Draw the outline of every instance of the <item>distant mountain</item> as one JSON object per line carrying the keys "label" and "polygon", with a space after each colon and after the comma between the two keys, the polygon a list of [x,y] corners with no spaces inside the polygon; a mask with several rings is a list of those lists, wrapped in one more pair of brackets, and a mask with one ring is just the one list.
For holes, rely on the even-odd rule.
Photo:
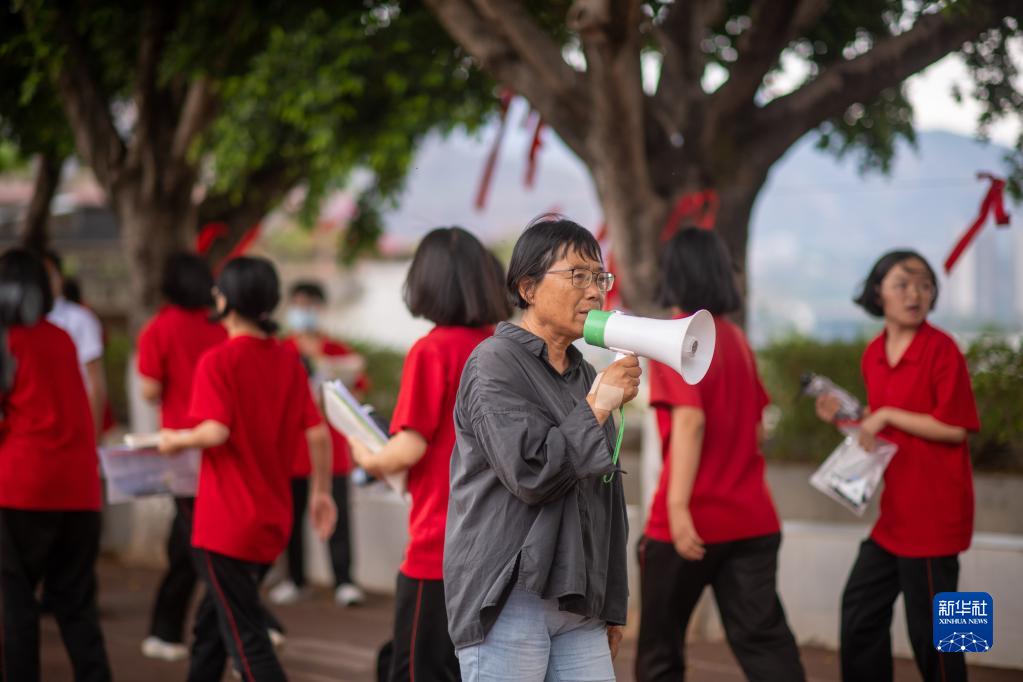
{"label": "distant mountain", "polygon": [[[814,149],[810,139],[800,143],[776,165],[753,213],[749,257],[753,290],[754,332],[761,337],[780,331],[786,317],[793,328],[818,335],[846,336],[855,331],[865,316],[849,301],[874,260],[887,250],[904,246],[920,251],[938,271],[949,251],[974,218],[988,185],[974,177],[979,170],[999,171],[1006,149],[950,133],[925,131],[918,136],[918,149],[900,148],[890,176],[860,176],[852,159],[841,162]],[[1018,324],[1018,311],[1012,311],[1012,293],[1019,290],[1018,277],[1023,276],[1023,237],[1018,219],[1015,228],[1001,231],[988,224],[974,244],[972,271],[966,257],[948,279],[939,272],[943,289],[934,318],[952,325],[964,320]],[[969,308],[982,308],[978,295],[1002,298],[1000,309],[989,313],[991,319],[979,321]],[[977,267],[1000,271],[999,282],[987,288],[962,279],[974,275]],[[984,263],[975,263],[977,256],[984,254]],[[970,292],[956,291],[969,286]]]}
{"label": "distant mountain", "polygon": [[[854,158],[841,161],[814,149],[812,135],[797,144],[774,168],[753,212],[749,258],[751,281],[751,329],[758,342],[793,330],[825,337],[849,337],[871,323],[849,300],[873,261],[886,250],[900,246],[918,249],[937,270],[959,235],[972,221],[988,185],[975,179],[977,170],[1000,171],[1006,149],[951,133],[920,132],[917,149],[901,147],[890,176],[859,176]],[[461,224],[491,243],[513,240],[532,216],[555,209],[592,228],[600,221],[600,211],[586,168],[550,133],[540,154],[536,186],[530,190],[523,186],[529,135],[517,125],[511,125],[500,150],[486,211],[477,213],[472,206],[495,131],[490,127],[477,138],[458,135],[428,141],[419,154],[400,208],[387,216],[389,240],[412,244],[434,225]],[[986,227],[976,244],[986,261],[957,269],[951,281],[945,280],[936,320],[955,326],[958,319],[984,323],[984,315],[969,314],[978,297],[998,296],[1000,311],[984,313],[1006,326],[1019,325],[1020,282],[1023,277],[1023,225],[1007,230]],[[976,270],[997,270],[996,293],[956,280],[976,277]],[[523,112],[513,108],[509,121],[517,123]],[[958,287],[958,310],[949,304]]]}

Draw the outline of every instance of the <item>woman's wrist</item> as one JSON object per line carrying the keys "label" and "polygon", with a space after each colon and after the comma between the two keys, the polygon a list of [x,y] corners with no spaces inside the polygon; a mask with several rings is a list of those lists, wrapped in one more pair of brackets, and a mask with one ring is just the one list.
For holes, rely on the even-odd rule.
{"label": "woman's wrist", "polygon": [[608,410],[598,407],[596,403],[596,397],[592,394],[587,396],[586,400],[598,423],[602,425],[605,423],[610,416],[611,412]]}

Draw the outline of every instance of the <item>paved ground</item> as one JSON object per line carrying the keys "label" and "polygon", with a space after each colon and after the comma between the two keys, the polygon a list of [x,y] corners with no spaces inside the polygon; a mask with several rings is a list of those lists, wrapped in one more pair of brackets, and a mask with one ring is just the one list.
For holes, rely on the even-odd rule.
{"label": "paved ground", "polygon": [[[365,607],[345,610],[335,607],[326,590],[294,606],[274,608],[288,631],[288,641],[280,653],[286,670],[293,682],[373,682],[377,648],[389,637],[392,602],[387,596],[371,595]],[[172,664],[148,660],[139,653],[139,643],[146,633],[148,612],[158,574],[151,570],[126,567],[107,559],[100,564],[101,612],[108,649],[117,682],[153,682],[185,679],[185,663]],[[742,674],[725,644],[702,642],[688,646],[689,680],[699,682],[743,680]],[[71,680],[70,670],[54,621],[47,617],[43,623],[42,647],[43,679],[47,681]],[[811,682],[838,681],[837,661],[833,652],[812,648],[802,648],[802,656]],[[1023,672],[971,667],[970,674],[972,682],[1006,682],[1023,678]],[[633,633],[628,632],[616,665],[619,680],[630,680],[635,644]],[[903,682],[920,679],[912,661],[896,660],[896,681]]]}

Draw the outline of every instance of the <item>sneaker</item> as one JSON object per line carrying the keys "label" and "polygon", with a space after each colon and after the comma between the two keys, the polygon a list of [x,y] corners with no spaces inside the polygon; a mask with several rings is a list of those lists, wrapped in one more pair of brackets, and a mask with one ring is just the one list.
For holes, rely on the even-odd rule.
{"label": "sneaker", "polygon": [[276,585],[269,591],[268,596],[271,603],[279,605],[291,604],[296,602],[304,595],[305,589],[298,587],[292,580],[284,580]]}
{"label": "sneaker", "polygon": [[363,592],[357,585],[350,583],[343,583],[335,590],[335,603],[340,606],[347,607],[364,604],[365,596]]}
{"label": "sneaker", "polygon": [[171,662],[180,661],[188,658],[189,653],[187,648],[184,644],[168,642],[152,635],[143,640],[141,647],[142,654],[148,658],[161,660]]}
{"label": "sneaker", "polygon": [[274,628],[267,628],[268,635],[274,649],[278,649],[284,646],[287,637],[281,631]]}

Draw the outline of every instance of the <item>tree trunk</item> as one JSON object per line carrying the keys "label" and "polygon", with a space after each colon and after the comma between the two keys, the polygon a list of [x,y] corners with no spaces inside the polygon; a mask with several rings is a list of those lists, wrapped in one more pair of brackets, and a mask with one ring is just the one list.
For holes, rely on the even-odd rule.
{"label": "tree trunk", "polygon": [[753,207],[757,197],[766,180],[766,172],[760,172],[748,166],[740,170],[732,182],[723,185],[718,188],[720,201],[715,228],[725,241],[736,273],[739,290],[743,304],[739,311],[732,316],[732,320],[744,328],[749,310],[748,246],[750,222]]}
{"label": "tree trunk", "polygon": [[190,183],[186,189],[150,197],[138,186],[119,189],[113,202],[120,223],[122,244],[127,257],[130,285],[135,293],[129,313],[130,334],[135,335],[160,303],[160,279],[165,259],[176,251],[188,249],[195,230],[195,209],[190,197]]}
{"label": "tree trunk", "polygon": [[49,229],[50,207],[59,185],[64,158],[45,153],[38,156],[33,193],[21,229],[21,239],[25,247],[40,252],[48,248],[50,241]]}
{"label": "tree trunk", "polygon": [[598,194],[612,241],[615,262],[616,288],[620,286],[622,297],[630,309],[638,313],[654,314],[657,310],[656,298],[659,278],[659,251],[658,236],[668,216],[667,203],[654,196],[643,201],[630,191],[632,185],[620,179],[616,182],[606,181],[598,184]]}

